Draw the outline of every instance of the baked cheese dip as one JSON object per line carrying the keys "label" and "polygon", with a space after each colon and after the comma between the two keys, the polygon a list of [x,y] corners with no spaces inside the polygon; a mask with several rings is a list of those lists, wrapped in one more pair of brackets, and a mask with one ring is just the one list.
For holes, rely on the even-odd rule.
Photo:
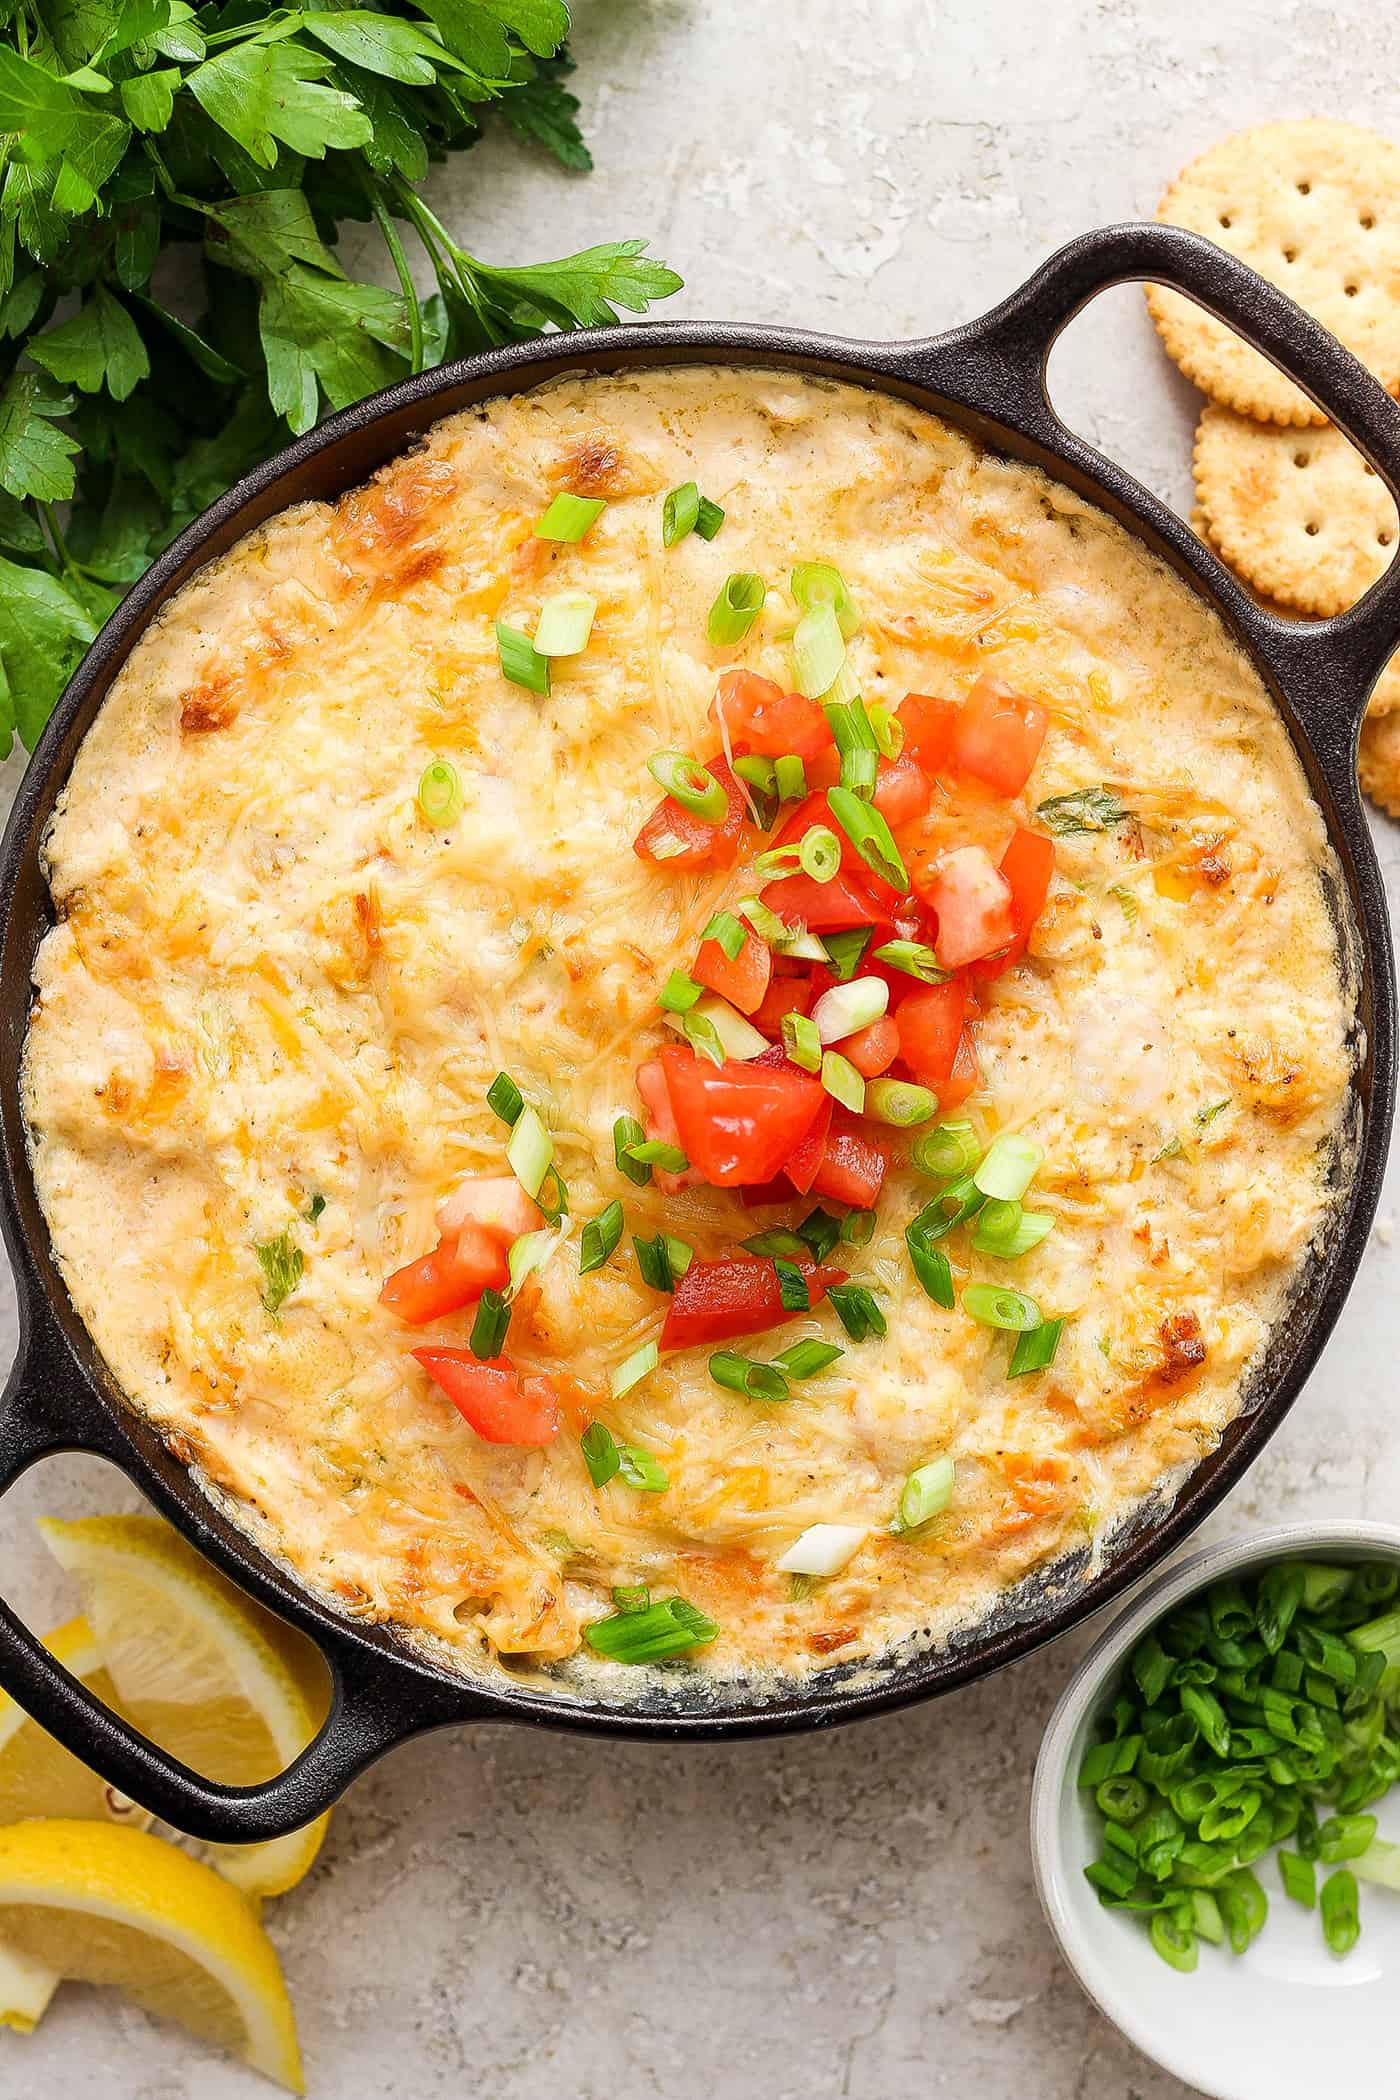
{"label": "baked cheese dip", "polygon": [[1333,862],[1293,750],[1257,675],[1194,594],[1099,510],[897,399],[782,372],[693,368],[571,380],[450,417],[361,490],[284,512],[195,577],[140,640],[82,745],[46,844],[57,921],[38,954],[24,1093],[39,1192],[67,1287],[121,1390],[256,1538],[344,1613],[394,1624],[458,1668],[636,1688],[627,1666],[675,1659],[698,1683],[767,1682],[948,1637],[1034,1569],[1100,1543],[1154,1490],[1168,1494],[1229,1424],[1344,1175],[1353,1005],[1327,895]]}

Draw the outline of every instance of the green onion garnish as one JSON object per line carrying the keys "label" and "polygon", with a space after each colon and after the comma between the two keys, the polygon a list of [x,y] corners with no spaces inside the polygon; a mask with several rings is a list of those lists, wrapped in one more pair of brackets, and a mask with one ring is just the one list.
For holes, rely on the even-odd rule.
{"label": "green onion garnish", "polygon": [[908,891],[910,884],[908,873],[886,820],[880,812],[845,786],[827,789],[827,802],[833,816],[851,841],[863,862],[880,878],[902,893]]}
{"label": "green onion garnish", "polygon": [[621,1663],[643,1665],[666,1660],[716,1640],[720,1630],[717,1624],[683,1599],[677,1597],[650,1605],[646,1611],[621,1613],[592,1622],[583,1628],[584,1639],[596,1652]]}
{"label": "green onion garnish", "polygon": [[1043,1324],[1040,1309],[1033,1299],[1024,1294],[983,1283],[975,1283],[967,1286],[963,1294],[963,1308],[980,1323],[1008,1332],[1024,1332]]}
{"label": "green onion garnish", "polygon": [[889,988],[882,978],[864,977],[833,986],[820,996],[812,1009],[811,1017],[823,1045],[841,1041],[867,1027],[883,1016],[888,1006]]}
{"label": "green onion garnish", "polygon": [[[739,900],[736,908],[739,915],[767,944],[780,952],[791,953],[803,948],[809,941],[814,949],[819,946],[814,937],[799,934],[758,898],[750,896]],[[825,949],[819,954],[812,954],[806,959],[825,960]]]}
{"label": "green onion garnish", "polygon": [[694,528],[698,535],[708,542],[713,541],[722,525],[726,514],[723,508],[709,498],[702,496],[700,500],[699,509]]}
{"label": "green onion garnish", "polygon": [[841,1237],[841,1220],[818,1206],[801,1223],[796,1229],[812,1256],[813,1261],[821,1264]]}
{"label": "green onion garnish", "polygon": [[827,1368],[845,1353],[841,1346],[812,1339],[805,1339],[791,1346],[773,1359],[773,1367],[790,1379],[804,1380]]}
{"label": "green onion garnish", "polygon": [[756,1058],[769,1048],[768,1041],[747,1018],[717,995],[707,993],[691,1012],[667,1024],[679,1027],[692,1045],[719,1064],[727,1057],[742,1061]]}
{"label": "green onion garnish", "polygon": [[749,1397],[777,1402],[789,1399],[789,1386],[782,1372],[769,1365],[755,1362],[735,1352],[719,1351],[710,1356],[708,1366],[710,1376],[722,1387]]}
{"label": "green onion garnish", "polygon": [[526,1193],[533,1199],[538,1198],[553,1161],[553,1141],[537,1112],[529,1106],[522,1108],[515,1120],[507,1149],[507,1161]]}
{"label": "green onion garnish", "polygon": [[579,654],[587,646],[597,608],[597,601],[592,595],[581,590],[569,590],[553,594],[544,601],[536,624],[533,647],[540,655],[548,658],[567,657]]}
{"label": "green onion garnish", "polygon": [[529,1275],[541,1267],[560,1243],[558,1234],[554,1230],[540,1229],[520,1236],[511,1243],[507,1253],[509,1280],[508,1298],[514,1298]]}
{"label": "green onion garnish", "polygon": [[500,668],[506,680],[542,696],[549,696],[551,689],[550,659],[537,651],[530,637],[518,629],[497,620],[496,631]]}
{"label": "green onion garnish", "polygon": [[628,1157],[637,1164],[651,1168],[659,1167],[664,1171],[676,1174],[684,1173],[689,1168],[689,1161],[685,1153],[678,1147],[662,1140],[644,1140],[633,1143],[626,1148]]}
{"label": "green onion garnish", "polygon": [[820,1073],[821,1084],[826,1092],[842,1105],[854,1113],[863,1113],[865,1097],[865,1081],[854,1065],[844,1055],[834,1050],[828,1049],[823,1052]]}
{"label": "green onion garnish", "polygon": [[615,1585],[612,1590],[613,1601],[618,1613],[633,1614],[648,1610],[651,1601],[649,1587],[645,1585]]}
{"label": "green onion garnish", "polygon": [[497,1289],[486,1287],[480,1296],[469,1339],[469,1349],[478,1359],[489,1360],[499,1356],[510,1324],[512,1309]]}
{"label": "green onion garnish", "polygon": [[973,1173],[974,1185],[987,1197],[1005,1200],[1020,1199],[1043,1163],[1045,1155],[1042,1147],[1017,1133],[1003,1132],[996,1137]]}
{"label": "green onion garnish", "polygon": [[453,824],[463,811],[464,796],[459,776],[454,766],[446,760],[436,760],[429,764],[421,775],[416,793],[417,804],[425,820],[435,828],[446,828]]}
{"label": "green onion garnish", "polygon": [[[769,804],[776,800],[776,766],[771,758],[757,754],[744,754],[734,759],[732,768],[736,776],[748,784],[762,801]],[[768,821],[772,821],[770,811]]]}
{"label": "green onion garnish", "polygon": [[819,562],[797,564],[791,573],[790,588],[792,597],[803,612],[829,607],[836,617],[842,636],[848,638],[856,633],[860,624],[860,615],[841,574],[833,565]]}
{"label": "green onion garnish", "polygon": [[930,1300],[946,1310],[954,1309],[955,1297],[951,1268],[947,1255],[941,1248],[930,1243],[929,1235],[916,1218],[906,1229],[906,1243],[911,1265],[922,1288]]}
{"label": "green onion garnish", "polygon": [[845,643],[834,611],[829,605],[817,607],[804,613],[797,623],[792,642],[795,684],[804,696],[815,699],[828,690],[838,675],[846,658]]}
{"label": "green onion garnish", "polygon": [[1017,1259],[1041,1243],[1054,1229],[1057,1220],[1052,1214],[1025,1211],[1016,1199],[988,1199],[977,1216],[972,1239],[973,1251],[1004,1259]]}
{"label": "green onion garnish", "polygon": [[823,937],[830,967],[838,982],[845,982],[854,976],[872,939],[874,929],[868,926],[834,931]]}
{"label": "green onion garnish", "polygon": [[802,867],[801,847],[796,842],[784,846],[767,849],[757,855],[754,862],[754,871],[759,880],[766,882],[782,879],[798,874]]}
{"label": "green onion garnish", "polygon": [[655,1455],[638,1446],[618,1443],[621,1476],[627,1484],[643,1492],[661,1493],[669,1487],[669,1475]]}
{"label": "green onion garnish", "polygon": [[1064,1324],[1063,1318],[1043,1320],[1037,1325],[1018,1334],[1008,1366],[1008,1376],[1012,1377],[1030,1374],[1047,1368],[1054,1362]]}
{"label": "green onion garnish", "polygon": [[653,1239],[647,1240],[634,1235],[633,1244],[640,1272],[644,1281],[652,1289],[667,1292],[673,1291],[675,1281],[668,1257],[665,1236],[659,1233]]}
{"label": "green onion garnish", "polygon": [[911,1147],[910,1160],[922,1172],[933,1178],[964,1175],[977,1163],[981,1153],[970,1123],[962,1121],[940,1123],[934,1130],[921,1134]]}
{"label": "green onion garnish", "polygon": [[833,879],[840,869],[841,853],[839,839],[827,826],[814,826],[805,833],[798,846],[798,863],[803,872],[815,882],[823,884]]}
{"label": "green onion garnish", "polygon": [[883,944],[874,951],[873,958],[924,983],[936,984],[948,981],[951,973],[939,967],[933,947],[910,940],[897,939]]}
{"label": "green onion garnish", "polygon": [[534,528],[534,537],[564,543],[576,543],[582,539],[606,506],[606,499],[583,497],[562,491],[554,497]]}
{"label": "green onion garnish", "polygon": [[671,490],[664,499],[662,525],[663,546],[670,548],[686,537],[695,527],[699,514],[700,498],[697,484],[692,480]]}
{"label": "green onion garnish", "polygon": [[1330,1950],[1337,1955],[1348,1953],[1360,1937],[1359,1894],[1356,1876],[1349,1869],[1341,1868],[1328,1877],[1322,1885],[1320,1896],[1320,1910],[1324,1937]]}
{"label": "green onion garnish", "polygon": [[703,994],[704,988],[686,973],[674,968],[658,997],[660,1006],[668,1012],[683,1014],[691,1010]]}
{"label": "green onion garnish", "polygon": [[778,1279],[782,1306],[788,1311],[810,1311],[810,1294],[807,1282],[800,1268],[790,1259],[780,1256],[774,1258],[774,1268]]}
{"label": "green onion garnish", "polygon": [[664,750],[648,760],[648,769],[667,794],[683,808],[710,824],[722,823],[728,811],[728,798],[721,782],[706,768],[685,753]]}
{"label": "green onion garnish", "polygon": [[1316,1908],[1317,1900],[1317,1882],[1315,1862],[1295,1852],[1280,1850],[1277,1857],[1285,1893],[1295,1901],[1310,1909]]}
{"label": "green onion garnish", "polygon": [[698,1007],[681,1017],[682,1032],[695,1050],[718,1067],[725,1062],[725,1050],[715,1021],[709,1013],[700,1011]]}
{"label": "green onion garnish", "polygon": [[881,1076],[866,1083],[865,1113],[876,1121],[896,1128],[905,1129],[923,1124],[937,1114],[938,1097],[927,1088],[913,1083],[897,1081]]}
{"label": "green onion garnish", "polygon": [[672,1275],[677,1281],[686,1274],[694,1260],[694,1249],[687,1243],[673,1235],[663,1235],[668,1264]]}
{"label": "green onion garnish", "polygon": [[762,578],[750,572],[734,572],[727,577],[709,612],[707,627],[708,640],[715,647],[729,647],[741,642],[751,629],[764,603],[766,587]]}
{"label": "green onion garnish", "polygon": [[801,757],[794,754],[784,754],[775,760],[775,784],[779,799],[784,802],[805,799],[807,788],[804,762]]}
{"label": "green onion garnish", "polygon": [[895,1534],[914,1532],[947,1510],[951,1502],[955,1483],[954,1461],[945,1455],[920,1467],[907,1477],[901,1493],[897,1515],[889,1528]]}
{"label": "green onion garnish", "polygon": [[814,1074],[820,1071],[822,1063],[822,1049],[820,1037],[815,1023],[809,1016],[789,1012],[781,1018],[781,1036],[786,1054],[790,1061],[804,1070]]}
{"label": "green onion garnish", "polygon": [[615,1161],[618,1170],[637,1186],[645,1186],[652,1180],[651,1167],[633,1157],[633,1147],[645,1141],[645,1129],[634,1116],[624,1114],[615,1119],[613,1130]]}
{"label": "green onion garnish", "polygon": [[701,941],[713,940],[718,943],[726,957],[732,961],[738,958],[748,937],[748,929],[728,910],[721,910],[713,915],[701,933]]}
{"label": "green onion garnish", "polygon": [[883,704],[876,703],[867,710],[868,719],[882,757],[892,761],[900,756],[904,743],[904,726],[896,714]]}
{"label": "green onion garnish", "polygon": [[852,752],[863,749],[878,757],[878,744],[860,696],[856,695],[846,702],[829,700],[823,703],[823,710],[839,753],[843,760]]}
{"label": "green onion garnish", "polygon": [[624,1224],[623,1208],[619,1200],[613,1199],[599,1215],[585,1223],[581,1237],[579,1274],[587,1274],[603,1266],[619,1244]]}
{"label": "green onion garnish", "polygon": [[519,1117],[524,1105],[523,1096],[511,1076],[503,1071],[496,1075],[486,1093],[487,1104],[500,1119],[512,1127]]}
{"label": "green onion garnish", "polygon": [[872,1334],[882,1338],[888,1333],[885,1317],[869,1289],[863,1286],[848,1283],[828,1287],[827,1298],[852,1341],[861,1342]]}
{"label": "green onion garnish", "polygon": [[656,1342],[652,1341],[641,1346],[615,1367],[610,1375],[610,1389],[613,1399],[621,1398],[658,1366],[659,1354]]}
{"label": "green onion garnish", "polygon": [[866,803],[872,800],[878,777],[878,757],[875,751],[862,748],[854,750],[843,756],[841,763],[840,786]]}
{"label": "green onion garnish", "polygon": [[808,1251],[807,1245],[797,1233],[786,1228],[771,1228],[747,1238],[740,1243],[746,1250],[764,1258],[779,1256],[804,1256]]}
{"label": "green onion garnish", "polygon": [[620,1458],[616,1442],[608,1427],[595,1421],[584,1432],[581,1439],[581,1450],[593,1485],[598,1488],[605,1486],[620,1470]]}
{"label": "green onion garnish", "polygon": [[868,1244],[873,1238],[876,1215],[874,1209],[853,1209],[847,1212],[840,1225],[839,1238],[843,1244],[860,1246]]}

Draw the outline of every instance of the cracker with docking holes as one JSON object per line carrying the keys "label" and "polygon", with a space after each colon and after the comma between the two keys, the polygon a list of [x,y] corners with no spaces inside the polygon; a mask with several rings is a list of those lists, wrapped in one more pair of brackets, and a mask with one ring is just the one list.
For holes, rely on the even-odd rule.
{"label": "cracker with docking holes", "polygon": [[[1161,200],[1158,220],[1191,228],[1234,254],[1293,297],[1350,348],[1392,394],[1400,391],[1400,149],[1366,128],[1322,119],[1267,124],[1223,140],[1187,167]],[[1262,421],[1301,426],[1324,423],[1323,411],[1229,328],[1180,294],[1150,285],[1147,303],[1167,351],[1184,373],[1216,401]]]}
{"label": "cracker with docking holes", "polygon": [[1202,412],[1193,452],[1196,493],[1213,545],[1252,589],[1296,611],[1327,618],[1354,604],[1388,567],[1400,530],[1395,504],[1380,478],[1342,434],[1331,425],[1300,430],[1259,423],[1209,403]]}

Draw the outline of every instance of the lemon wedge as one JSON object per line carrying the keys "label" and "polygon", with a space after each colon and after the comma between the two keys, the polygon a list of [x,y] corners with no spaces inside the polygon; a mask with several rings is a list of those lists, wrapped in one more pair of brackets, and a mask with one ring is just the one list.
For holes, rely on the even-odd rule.
{"label": "lemon wedge", "polygon": [[[146,1812],[110,1787],[57,1742],[4,1692],[0,1692],[0,1825],[35,1816],[106,1819],[140,1828],[150,1822]],[[120,1709],[116,1692],[87,1621],[79,1616],[46,1636],[44,1645],[62,1665],[106,1705]]]}
{"label": "lemon wedge", "polygon": [[28,1999],[15,2007],[0,1997],[0,2025],[26,2027],[37,1989],[67,1979],[118,1987],[149,2013],[178,2023],[297,2093],[305,2090],[295,2024],[279,1962],[248,1901],[211,1869],[146,1832],[90,1821],[51,1819],[19,1823],[0,1832],[0,1989],[28,1987]]}
{"label": "lemon wedge", "polygon": [[[148,1515],[114,1515],[69,1521],[41,1518],[38,1526],[47,1545],[78,1585],[92,1632],[123,1712],[149,1737],[209,1779],[233,1785],[252,1785],[282,1771],[318,1733],[328,1705],[326,1674],[316,1650],[213,1569],[161,1519]],[[282,1894],[306,1875],[322,1843],[329,1818],[324,1816],[298,1832],[254,1846],[210,1846],[207,1854],[225,1877],[251,1897]]]}

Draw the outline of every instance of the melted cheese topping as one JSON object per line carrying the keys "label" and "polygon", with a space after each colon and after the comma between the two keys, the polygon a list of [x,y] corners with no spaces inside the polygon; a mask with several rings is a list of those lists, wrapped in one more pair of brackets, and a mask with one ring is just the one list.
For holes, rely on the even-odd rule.
{"label": "melted cheese topping", "polygon": [[[1074,495],[890,397],[781,374],[690,369],[560,384],[451,418],[361,492],[285,512],[194,579],[138,644],[80,751],[47,844],[58,923],[39,952],[25,1091],[39,1189],[67,1286],[120,1386],[261,1541],[343,1610],[396,1622],[460,1667],[565,1663],[619,1581],[685,1594],[723,1626],[696,1666],[714,1680],[868,1657],[969,1621],[1030,1569],[1096,1536],[1216,1443],[1330,1203],[1351,1063],[1322,822],[1261,682],[1195,596],[1116,525]],[[664,1038],[655,995],[714,909],[753,888],[742,870],[700,879],[637,860],[630,842],[656,796],[644,760],[659,747],[713,751],[706,715],[719,667],[736,658],[786,684],[790,603],[777,592],[740,652],[706,646],[706,609],[731,569],[779,580],[810,557],[838,564],[865,614],[851,657],[867,700],[963,693],[988,668],[1049,706],[1052,728],[1023,803],[938,795],[914,852],[977,839],[996,853],[1036,801],[1109,780],[1135,818],[1109,834],[1066,836],[1030,957],[990,990],[979,1034],[985,1089],[968,1106],[981,1135],[1024,1128],[1048,1154],[1032,1200],[1059,1229],[1012,1270],[948,1241],[956,1279],[1010,1280],[1069,1321],[1053,1372],[1007,1381],[1008,1339],[924,1298],[907,1268],[901,1231],[929,1187],[897,1165],[855,1272],[883,1295],[889,1328],[770,1408],[713,1385],[702,1349],[677,1354],[615,1404],[607,1370],[658,1331],[665,1302],[641,1284],[627,1240],[603,1271],[578,1277],[577,1222],[509,1346],[523,1370],[565,1371],[574,1419],[544,1452],[482,1444],[408,1357],[424,1340],[464,1341],[466,1318],[410,1332],[376,1303],[385,1273],[433,1245],[433,1207],[462,1175],[503,1171],[503,1132],[483,1096],[502,1067],[546,1113],[579,1221],[622,1194],[632,1232],[677,1232],[707,1257],[731,1250],[756,1222],[733,1195],[695,1187],[668,1201],[615,1175],[612,1120],[637,1108],[632,1071]],[[592,641],[541,701],[500,677],[493,620],[531,629],[543,596],[569,585],[598,598]],[[591,1487],[576,1433],[591,1413],[664,1460],[666,1493]],[[841,1573],[802,1598],[774,1563],[798,1533],[819,1520],[864,1527],[868,1540]],[[907,1471],[944,1452],[958,1464],[952,1511],[915,1539],[887,1531]],[[692,477],[727,513],[717,541],[661,547],[661,496]],[[579,546],[541,543],[530,528],[559,487],[607,495],[608,509]],[[450,832],[429,829],[413,801],[422,767],[444,756],[460,771],[467,806]],[[256,1246],[288,1230],[305,1257],[301,1281],[277,1317],[264,1310]],[[844,1340],[828,1307],[788,1324],[763,1355],[811,1333]],[[637,1683],[622,1666],[579,1662],[594,1682]]]}

